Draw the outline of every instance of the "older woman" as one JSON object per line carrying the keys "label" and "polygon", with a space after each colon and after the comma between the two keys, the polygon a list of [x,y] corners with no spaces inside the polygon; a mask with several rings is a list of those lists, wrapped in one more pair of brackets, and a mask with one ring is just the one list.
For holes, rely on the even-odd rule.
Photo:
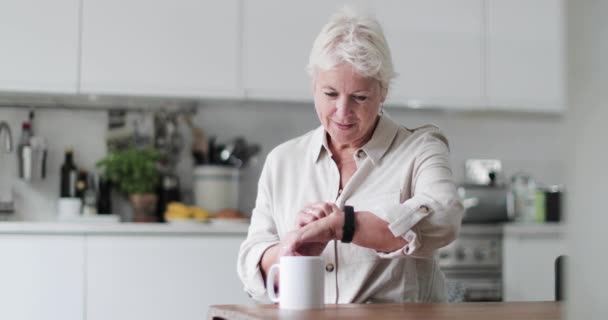
{"label": "older woman", "polygon": [[285,255],[320,255],[326,263],[325,292],[326,303],[404,302],[409,301],[446,301],[444,278],[434,257],[435,250],[451,242],[458,232],[463,211],[452,177],[447,140],[436,127],[427,126],[411,130],[396,124],[382,109],[394,72],[389,49],[380,26],[374,19],[357,15],[345,10],[334,15],[315,40],[307,69],[311,75],[315,107],[322,126],[302,136],[284,143],[272,150],[266,160],[259,183],[257,200],[247,238],[241,246],[238,261],[238,273],[250,295],[259,301],[266,295],[265,277],[271,265]]}

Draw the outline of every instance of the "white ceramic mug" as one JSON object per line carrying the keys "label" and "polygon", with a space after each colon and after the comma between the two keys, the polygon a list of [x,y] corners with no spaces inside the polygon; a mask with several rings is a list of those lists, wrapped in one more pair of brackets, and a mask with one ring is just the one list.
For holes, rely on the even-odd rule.
{"label": "white ceramic mug", "polygon": [[[267,290],[270,300],[274,302],[278,302],[281,309],[303,310],[308,309],[319,309],[324,307],[324,275],[323,260],[317,256],[282,256],[279,264],[274,264],[270,269],[267,276]],[[276,273],[279,269],[279,295],[274,291],[275,283]]]}

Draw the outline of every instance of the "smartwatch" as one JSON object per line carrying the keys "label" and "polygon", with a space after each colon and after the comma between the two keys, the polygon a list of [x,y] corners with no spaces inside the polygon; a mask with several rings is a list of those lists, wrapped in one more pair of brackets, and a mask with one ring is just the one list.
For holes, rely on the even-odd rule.
{"label": "smartwatch", "polygon": [[344,224],[342,229],[343,231],[343,235],[341,241],[343,243],[348,243],[352,242],[355,230],[355,223],[354,210],[353,206],[344,206]]}

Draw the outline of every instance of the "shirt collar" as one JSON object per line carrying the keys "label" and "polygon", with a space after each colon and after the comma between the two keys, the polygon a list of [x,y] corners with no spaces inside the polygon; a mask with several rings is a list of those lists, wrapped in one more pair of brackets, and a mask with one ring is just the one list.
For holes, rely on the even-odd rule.
{"label": "shirt collar", "polygon": [[[386,112],[383,112],[374,131],[370,140],[361,148],[370,159],[374,165],[377,165],[389,148],[396,135],[400,125],[395,122],[388,116]],[[331,157],[331,152],[328,146],[326,132],[321,124],[315,131],[313,138],[313,158],[313,162],[318,162],[324,149]]]}

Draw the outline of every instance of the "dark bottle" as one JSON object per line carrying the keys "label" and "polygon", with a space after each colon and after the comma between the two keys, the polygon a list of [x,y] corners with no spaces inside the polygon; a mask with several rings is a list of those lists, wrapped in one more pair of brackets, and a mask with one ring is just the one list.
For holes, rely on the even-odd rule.
{"label": "dark bottle", "polygon": [[73,156],[73,150],[69,148],[65,150],[65,157],[64,162],[61,167],[60,192],[60,197],[76,197],[76,191],[77,169],[74,163]]}
{"label": "dark bottle", "polygon": [[80,198],[84,203],[84,197],[85,193],[88,188],[88,175],[87,171],[81,169],[78,173],[76,184],[75,197]]}
{"label": "dark bottle", "polygon": [[97,206],[97,210],[98,214],[112,214],[111,191],[111,183],[106,179],[104,177],[100,177],[99,180],[98,193]]}

